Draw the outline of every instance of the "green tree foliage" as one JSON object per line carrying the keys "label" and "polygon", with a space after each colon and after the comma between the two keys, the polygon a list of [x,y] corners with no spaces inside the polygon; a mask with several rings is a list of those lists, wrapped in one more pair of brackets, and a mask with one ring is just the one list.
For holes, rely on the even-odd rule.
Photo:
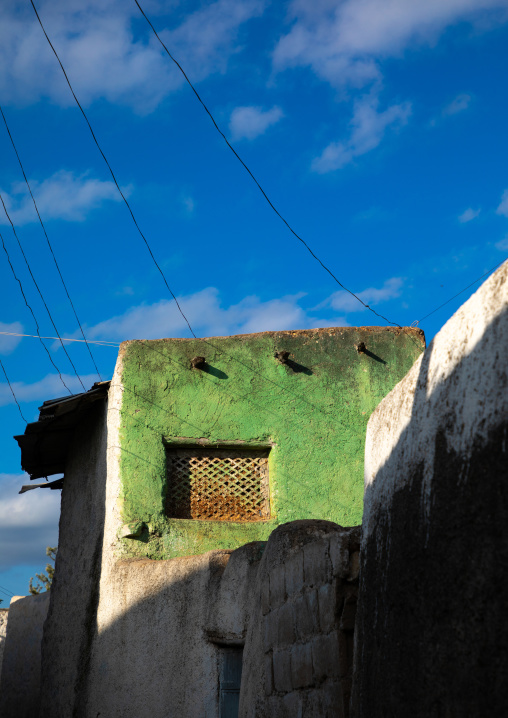
{"label": "green tree foliage", "polygon": [[[54,565],[48,563],[45,568],[45,573],[36,574],[36,578],[38,579],[38,583],[34,587],[33,582],[33,577],[30,578],[29,585],[29,590],[30,594],[35,595],[42,593],[44,591],[49,591],[52,584],[54,573]],[[54,564],[58,547],[46,547],[46,554]]]}

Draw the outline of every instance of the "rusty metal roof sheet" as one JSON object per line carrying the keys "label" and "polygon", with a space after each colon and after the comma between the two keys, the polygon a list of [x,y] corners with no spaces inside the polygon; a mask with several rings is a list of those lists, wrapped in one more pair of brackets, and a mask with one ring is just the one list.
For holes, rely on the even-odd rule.
{"label": "rusty metal roof sheet", "polygon": [[40,413],[38,422],[28,423],[23,435],[14,436],[21,449],[21,468],[30,475],[31,480],[64,472],[68,449],[75,428],[93,402],[106,399],[111,381],[96,382],[89,391],[82,393],[46,401],[39,408]]}

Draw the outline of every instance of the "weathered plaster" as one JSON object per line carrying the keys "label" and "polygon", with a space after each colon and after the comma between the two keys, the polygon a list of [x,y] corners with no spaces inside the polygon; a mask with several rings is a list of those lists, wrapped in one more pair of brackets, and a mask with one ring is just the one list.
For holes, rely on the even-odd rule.
{"label": "weathered plaster", "polygon": [[10,604],[0,684],[0,715],[4,718],[33,718],[38,715],[39,695],[41,684],[41,642],[44,623],[48,609],[50,595],[46,592],[39,595],[22,597],[18,596],[12,598]]}
{"label": "weathered plaster", "polygon": [[42,645],[42,671],[41,718],[68,718],[82,715],[92,646],[97,630],[96,616],[99,599],[99,585],[103,542],[106,478],[106,442],[107,436],[105,403],[100,402],[92,408],[84,420],[78,425],[70,450],[65,473],[59,529],[59,549],[57,555],[50,604]]}
{"label": "weathered plaster", "polygon": [[359,600],[356,637],[353,703],[355,718],[409,717],[418,718],[506,716],[508,712],[508,669],[506,608],[508,604],[508,580],[505,568],[508,563],[508,311],[508,261],[499,268],[443,327],[414,367],[373,412],[367,431],[365,471],[365,502]]}
{"label": "weathered plaster", "polygon": [[79,716],[94,718],[99,715],[109,718],[136,718],[147,716],[154,718],[218,718],[219,644],[242,645],[250,617],[249,608],[263,545],[251,544],[234,551],[215,551],[200,555],[157,561],[142,559],[119,560],[109,567],[108,582],[101,581],[101,610],[100,629],[94,637],[93,654]]}
{"label": "weathered plaster", "polygon": [[7,626],[8,616],[8,608],[0,608],[0,677],[1,675],[1,667],[3,658],[3,654],[5,645],[5,639]]}
{"label": "weathered plaster", "polygon": [[[159,559],[237,546],[254,540],[266,540],[277,525],[302,518],[327,519],[346,526],[360,523],[362,511],[364,434],[371,411],[409,369],[425,345],[420,331],[375,328],[336,328],[302,331],[275,332],[200,340],[131,341],[121,345],[120,364],[112,384],[119,383],[123,392],[119,431],[122,519],[119,527],[144,522],[148,529],[137,539],[123,539],[126,555]],[[271,520],[242,523],[168,519],[164,514],[166,475],[164,442],[239,442],[270,446]],[[192,357],[205,356],[206,370],[190,369]],[[290,352],[290,361],[286,366],[275,359],[274,352],[283,350]],[[367,353],[356,351],[360,341],[366,343]]]}

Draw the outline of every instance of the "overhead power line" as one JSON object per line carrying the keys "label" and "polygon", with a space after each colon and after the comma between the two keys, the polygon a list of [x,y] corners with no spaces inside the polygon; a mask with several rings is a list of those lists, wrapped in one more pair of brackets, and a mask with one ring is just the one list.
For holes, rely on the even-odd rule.
{"label": "overhead power line", "polygon": [[35,338],[57,340],[69,342],[73,342],[86,343],[101,346],[108,346],[118,348],[121,344],[113,342],[104,340],[105,341],[97,340],[86,340],[71,338],[61,337],[45,336],[39,337],[39,336],[20,333],[12,332],[6,332],[0,331],[0,336],[10,336],[28,338]]}
{"label": "overhead power line", "polygon": [[14,595],[10,590],[3,586],[0,586],[0,589],[5,593],[9,594],[10,596],[14,596]]}
{"label": "overhead power line", "polygon": [[72,309],[85,343],[96,371],[101,381],[102,379],[90,348],[87,342],[83,329],[62,274],[51,244],[45,227],[43,222],[30,185],[18,152],[4,114],[2,107],[0,105],[0,111],[9,137],[15,153],[32,200],[35,209],[42,229],[59,275],[66,294]]}
{"label": "overhead power line", "polygon": [[435,313],[448,304],[482,279],[493,272],[505,262],[506,258],[504,259],[486,272],[452,297],[427,314],[419,320],[415,321],[412,326],[417,326],[423,321],[433,314]]}
{"label": "overhead power line", "polygon": [[24,300],[25,304],[31,313],[36,327],[37,335],[48,356],[50,361],[57,372],[62,383],[69,393],[73,394],[64,381],[61,373],[53,359],[40,334],[40,329],[34,312],[26,297],[21,281],[17,276],[11,261],[10,256],[4,241],[3,235],[0,232],[0,239],[9,265],[14,278],[17,282]]}
{"label": "overhead power line", "polygon": [[117,189],[121,196],[128,210],[136,228],[143,240],[150,255],[162,278],[167,289],[174,300],[182,317],[185,321],[192,335],[197,338],[175,295],[170,287],[166,278],[154,255],[152,250],[136,219],[129,203],[121,189],[110,164],[98,141],[86,114],[75,93],[62,63],[46,31],[35,6],[33,0],[30,1],[42,30],[60,66],[73,97],[85,120],[95,143],[106,164]]}
{"label": "overhead power line", "polygon": [[77,371],[75,366],[62,341],[48,306],[41,291],[32,271],[30,264],[25,254],[18,236],[7,209],[2,195],[0,193],[0,200],[3,206],[5,213],[10,224],[15,237],[25,262],[30,275],[42,301],[55,331],[60,341],[66,355],[75,373],[83,388],[85,389],[84,385]]}
{"label": "overhead power line", "polygon": [[361,304],[372,313],[386,322],[403,330],[402,326],[379,313],[366,303],[356,294],[344,285],[330,269],[324,263],[315,253],[307,243],[293,228],[273,203],[253,173],[231,144],[224,133],[220,128],[211,112],[199,94],[179,62],[175,59],[156,31],[152,23],[142,8],[138,0],[134,0],[139,10],[149,25],[155,36],[169,57],[180,71],[196,97],[209,117],[215,128],[228,147],[250,176],[271,208],[289,230],[304,246],[312,256],[340,287],[356,299]]}
{"label": "overhead power line", "polygon": [[[167,54],[180,70],[199,101],[209,116],[215,127],[223,139],[254,181],[270,206],[291,232],[307,249],[314,258],[342,289],[349,293],[367,309],[385,322],[400,329],[404,332],[404,328],[399,324],[390,320],[365,303],[360,297],[347,288],[317,256],[305,241],[295,231],[287,221],[279,212],[269,198],[252,172],[231,145],[217,124],[211,113],[197,92],[181,66],[173,57],[158,35],[150,21],[137,1],[135,1],[140,11],[148,23]],[[150,255],[162,278],[168,290],[175,302],[193,337],[198,338],[191,326],[179,303],[154,255],[152,250],[136,219],[129,203],[122,191],[110,164],[98,141],[88,118],[75,93],[61,60],[46,31],[33,0],[30,0],[32,6],[45,37],[59,64],[73,97],[85,120],[94,141],[128,210],[135,225],[147,248]],[[410,340],[414,342],[413,338],[408,334]]]}
{"label": "overhead power line", "polygon": [[23,420],[28,424],[28,423],[22,412],[20,405],[17,399],[13,388],[11,384],[7,374],[3,363],[0,358],[0,365],[8,385],[20,414]]}
{"label": "overhead power line", "polygon": [[[371,312],[391,325],[396,326],[404,331],[402,326],[379,313],[366,303],[356,294],[343,284],[315,253],[307,243],[293,228],[277,209],[253,173],[231,144],[224,133],[220,128],[211,112],[199,94],[181,65],[171,53],[156,31],[151,21],[141,6],[138,0],[133,0],[166,53],[182,74],[197,99],[209,117],[215,128],[228,147],[250,176],[271,208],[294,236],[302,243],[312,256],[342,289],[346,291]],[[444,303],[411,325],[416,327],[421,322],[443,307],[476,283],[499,267],[505,260],[498,264]]]}

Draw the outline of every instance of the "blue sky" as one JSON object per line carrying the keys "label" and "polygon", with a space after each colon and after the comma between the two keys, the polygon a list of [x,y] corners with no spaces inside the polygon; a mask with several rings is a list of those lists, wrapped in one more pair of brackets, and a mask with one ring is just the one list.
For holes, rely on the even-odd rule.
{"label": "blue sky", "polygon": [[[141,3],[174,56],[179,60],[223,130],[282,214],[344,284],[390,320],[405,326],[419,320],[508,255],[507,92],[508,0],[384,0],[287,0],[216,0],[210,1],[147,0]],[[381,323],[339,287],[282,224],[216,131],[185,81],[158,44],[132,0],[38,0],[37,8],[144,234],[198,336],[338,325],[369,325]],[[118,343],[124,339],[190,335],[124,206],[27,0],[15,0],[0,7],[0,100],[73,301],[88,338]],[[16,495],[22,482],[19,451],[11,436],[25,429],[7,386],[0,375],[0,590],[26,594],[29,577],[46,564],[45,546],[56,544],[59,492],[39,491]],[[53,263],[4,127],[0,124],[0,191],[61,336],[79,338],[79,331]],[[67,393],[38,339],[0,336],[0,355],[27,420],[36,420],[41,401]],[[35,334],[35,327],[4,256],[0,251],[0,331]],[[55,333],[25,267],[7,218],[0,210],[0,230],[44,336]],[[421,323],[429,341],[478,284]],[[70,343],[68,350],[87,389],[97,378],[85,347]],[[49,339],[50,353],[72,391],[82,390],[62,349]],[[92,352],[103,377],[111,378],[117,349],[95,345]]]}

